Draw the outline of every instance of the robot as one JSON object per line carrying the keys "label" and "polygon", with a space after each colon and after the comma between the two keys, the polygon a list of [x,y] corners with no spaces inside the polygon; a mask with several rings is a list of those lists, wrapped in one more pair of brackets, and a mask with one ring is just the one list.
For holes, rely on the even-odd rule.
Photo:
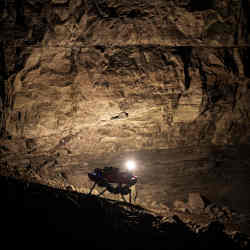
{"label": "robot", "polygon": [[[91,194],[96,185],[105,189],[100,193],[97,195],[100,196],[105,193],[104,192],[108,191],[113,194],[120,194],[122,198],[125,202],[127,202],[125,198],[124,199],[124,195],[129,195],[129,203],[131,203],[131,187],[135,185],[137,182],[137,176],[134,175],[128,171],[123,171],[125,172],[120,171],[120,169],[113,167],[104,167],[103,169],[97,168],[92,172],[88,174],[89,179],[94,183],[90,190],[89,195]],[[137,198],[135,197],[134,201]]]}

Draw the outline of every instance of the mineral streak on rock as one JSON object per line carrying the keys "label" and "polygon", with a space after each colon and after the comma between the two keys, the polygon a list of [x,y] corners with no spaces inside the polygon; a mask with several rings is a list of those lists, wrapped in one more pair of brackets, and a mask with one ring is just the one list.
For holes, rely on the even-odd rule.
{"label": "mineral streak on rock", "polygon": [[[250,138],[250,73],[249,69],[250,55],[249,44],[250,18],[248,12],[250,1],[208,0],[205,5],[197,1],[186,0],[182,1],[102,0],[48,0],[42,1],[28,0],[26,1],[2,1],[0,19],[1,30],[0,45],[0,111],[1,145],[13,145],[5,140],[32,140],[34,148],[38,151],[47,151],[57,149],[59,144],[68,149],[64,152],[98,154],[128,150],[166,148],[187,145],[214,144],[218,145],[248,143]],[[110,119],[117,114],[130,114],[124,119]],[[65,143],[59,143],[69,135],[71,139]],[[11,147],[7,149],[15,151],[18,147]],[[31,149],[21,147],[23,151]]]}

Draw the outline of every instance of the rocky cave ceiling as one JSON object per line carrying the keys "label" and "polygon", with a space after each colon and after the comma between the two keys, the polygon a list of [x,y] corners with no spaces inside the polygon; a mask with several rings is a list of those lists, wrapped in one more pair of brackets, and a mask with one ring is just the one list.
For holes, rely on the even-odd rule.
{"label": "rocky cave ceiling", "polygon": [[197,0],[180,0],[176,1],[156,0],[6,0],[0,2],[0,109],[1,151],[25,152],[44,151],[53,152],[58,151],[64,154],[79,154],[83,152],[91,154],[132,150],[179,147],[185,145],[213,144],[218,145],[248,143],[250,139],[250,51],[249,47],[250,35],[250,18],[249,14],[250,0],[209,0],[204,3]]}

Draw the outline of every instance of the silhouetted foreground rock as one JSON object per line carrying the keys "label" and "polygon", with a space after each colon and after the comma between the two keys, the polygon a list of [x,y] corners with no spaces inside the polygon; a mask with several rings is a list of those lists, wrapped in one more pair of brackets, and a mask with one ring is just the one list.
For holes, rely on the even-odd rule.
{"label": "silhouetted foreground rock", "polygon": [[25,182],[7,177],[0,177],[0,192],[2,213],[1,230],[1,238],[11,243],[15,242],[27,244],[34,241],[37,244],[49,242],[70,242],[91,243],[90,248],[125,249],[137,248],[146,249],[186,249],[190,247],[194,249],[215,249],[215,247],[226,249],[246,249],[249,244],[249,239],[244,235],[239,233],[232,237],[224,233],[222,224],[214,222],[196,233],[192,231],[176,216],[164,222],[163,217],[154,215],[140,207],[112,200],[98,198],[94,196],[88,196],[75,192],[57,189],[38,184]]}

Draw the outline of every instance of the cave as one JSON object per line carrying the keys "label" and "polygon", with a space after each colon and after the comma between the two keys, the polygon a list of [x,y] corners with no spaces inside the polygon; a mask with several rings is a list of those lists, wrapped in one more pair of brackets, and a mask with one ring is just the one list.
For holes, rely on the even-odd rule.
{"label": "cave", "polygon": [[190,0],[189,6],[189,10],[192,12],[193,11],[203,11],[215,8],[216,2],[215,0],[211,0],[204,2],[202,2],[198,0]]}
{"label": "cave", "polygon": [[[164,237],[176,233],[186,239],[187,244],[197,249],[208,249],[219,245],[234,249],[247,247],[250,236],[250,154],[250,84],[249,61],[249,14],[244,9],[250,2],[244,1],[215,0],[203,2],[199,1],[131,0],[48,0],[44,1],[30,0],[4,0],[0,4],[0,173],[2,202],[13,226],[6,224],[10,229],[19,223],[24,226],[23,212],[29,222],[27,228],[37,227],[40,234],[47,225],[40,216],[36,226],[26,209],[26,205],[34,218],[39,211],[49,209],[49,217],[58,228],[64,227],[60,218],[64,216],[65,228],[57,232],[58,237],[69,233],[79,240],[81,232],[80,221],[74,224],[80,214],[80,208],[92,215],[96,211],[98,219],[92,219],[99,229],[91,225],[91,219],[86,218],[91,232],[101,236],[106,227],[114,234],[119,227],[119,237],[129,231],[133,239],[144,239],[143,232],[155,238],[150,243],[165,244]],[[132,173],[139,178],[132,193],[134,199],[131,205],[126,198],[124,203],[119,195],[108,192],[99,197],[102,187],[96,187],[88,197],[93,183],[88,179],[88,173],[106,166],[112,166],[125,171],[127,161],[133,161],[136,166]],[[61,205],[70,210],[69,217],[57,214]],[[186,245],[175,245],[179,239],[174,237],[172,249],[184,249]],[[128,219],[134,216],[139,221],[136,225]],[[45,235],[50,240],[53,228]],[[158,222],[159,216],[170,221]],[[112,229],[104,223],[112,221]],[[15,230],[17,236],[22,227]],[[111,248],[106,240],[104,246]],[[107,221],[100,224],[99,220]]]}

